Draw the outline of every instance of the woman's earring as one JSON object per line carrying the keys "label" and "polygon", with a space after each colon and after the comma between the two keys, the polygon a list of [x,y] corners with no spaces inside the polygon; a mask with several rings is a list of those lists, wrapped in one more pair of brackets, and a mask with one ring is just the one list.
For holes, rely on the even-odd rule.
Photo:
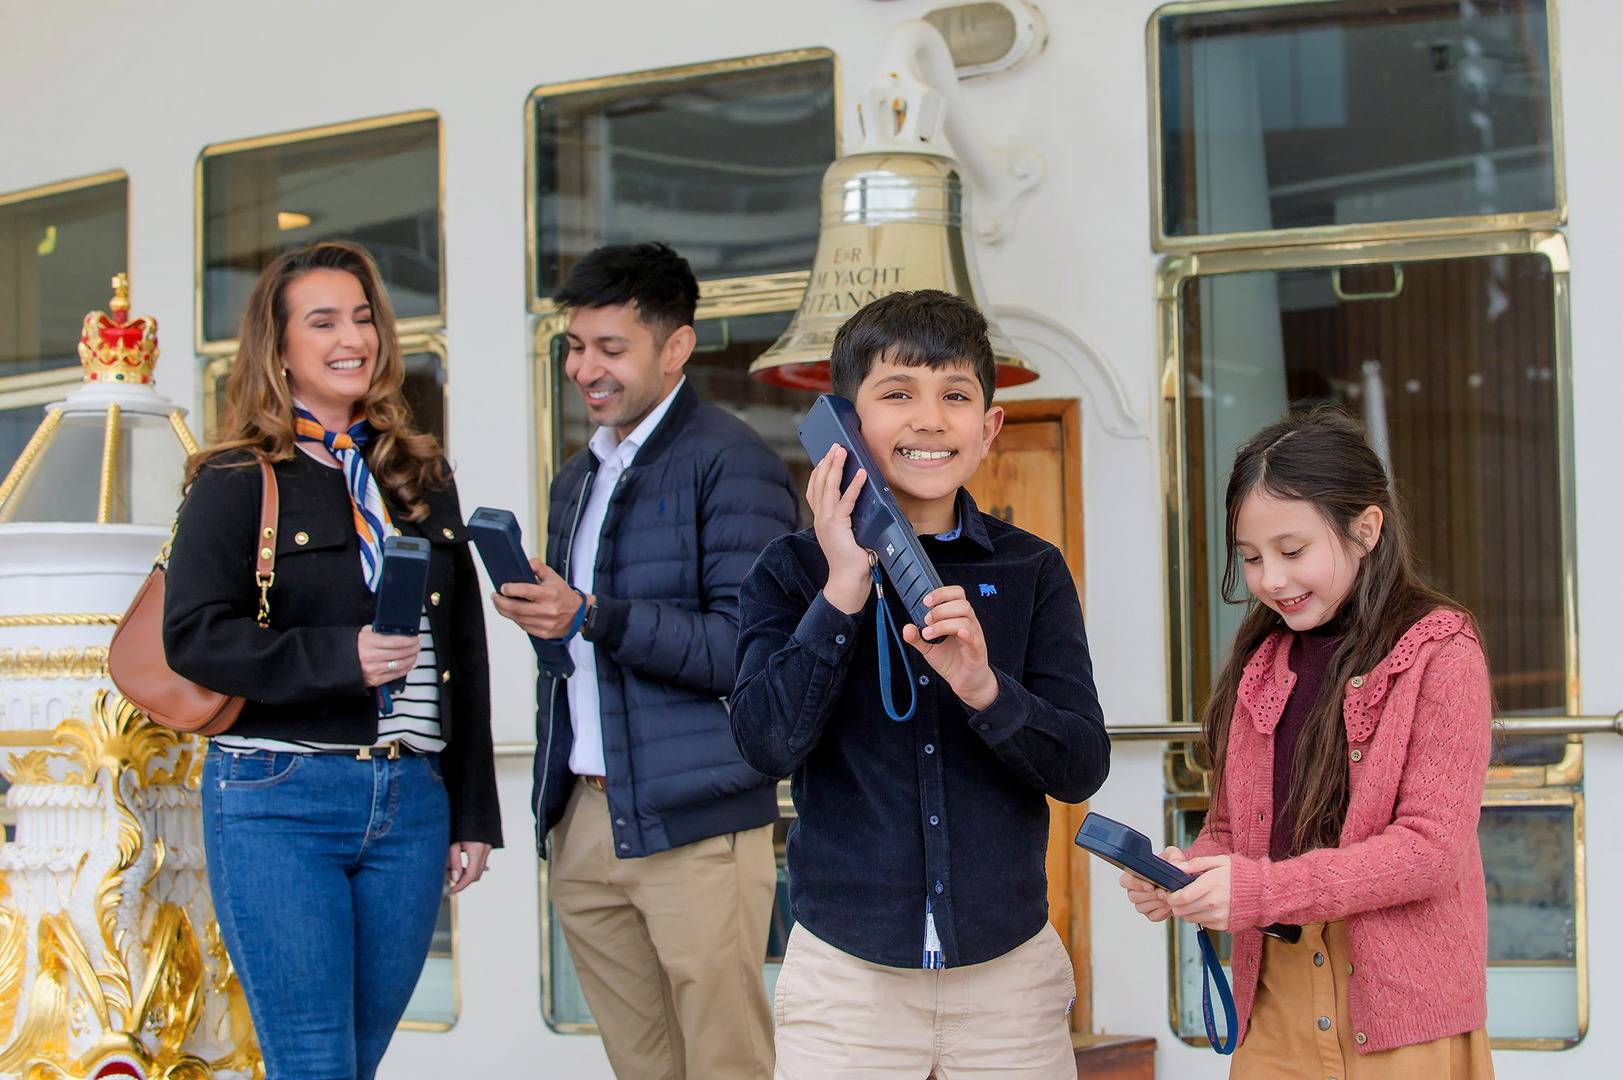
{"label": "woman's earring", "polygon": [[285,367],[282,370],[282,375],[285,381],[289,376],[289,369]]}

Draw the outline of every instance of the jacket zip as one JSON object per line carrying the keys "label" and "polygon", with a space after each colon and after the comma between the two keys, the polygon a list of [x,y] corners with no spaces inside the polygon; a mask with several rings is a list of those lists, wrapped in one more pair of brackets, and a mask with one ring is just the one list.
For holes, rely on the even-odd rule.
{"label": "jacket zip", "polygon": [[[544,811],[547,783],[550,776],[550,757],[552,749],[558,687],[560,680],[554,678],[550,689],[546,745],[541,782],[538,786],[535,804],[532,808],[534,816],[538,851],[543,859],[547,857],[550,837],[544,830],[542,816]],[[585,505],[588,489],[595,477],[596,470],[588,470],[577,494],[574,518],[564,544],[563,577],[566,582],[570,581],[573,549],[573,543]]]}

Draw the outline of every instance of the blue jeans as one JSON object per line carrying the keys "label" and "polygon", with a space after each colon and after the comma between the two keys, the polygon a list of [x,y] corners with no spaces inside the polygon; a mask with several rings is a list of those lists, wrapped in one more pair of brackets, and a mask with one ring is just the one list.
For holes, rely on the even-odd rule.
{"label": "blue jeans", "polygon": [[202,776],[202,809],[210,886],[222,936],[243,988],[266,1064],[267,1080],[372,1080],[426,960],[441,898],[449,843],[448,800],[435,756],[404,755],[397,760],[359,761],[347,756],[260,752],[232,754],[210,747]]}

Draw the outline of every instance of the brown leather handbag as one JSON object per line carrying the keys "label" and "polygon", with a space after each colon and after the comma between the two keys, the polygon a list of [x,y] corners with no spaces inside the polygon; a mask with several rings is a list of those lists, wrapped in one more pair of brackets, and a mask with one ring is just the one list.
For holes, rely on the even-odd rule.
{"label": "brown leather handbag", "polygon": [[[171,670],[164,651],[162,630],[166,575],[172,534],[117,627],[109,646],[108,665],[110,677],[126,700],[138,706],[153,722],[179,732],[207,736],[223,733],[235,723],[245,699],[216,692],[194,683]],[[268,593],[274,581],[275,541],[279,516],[279,491],[270,461],[258,458],[263,482],[259,527],[255,537],[256,548],[255,585],[259,594],[257,621],[261,627],[269,627]]]}

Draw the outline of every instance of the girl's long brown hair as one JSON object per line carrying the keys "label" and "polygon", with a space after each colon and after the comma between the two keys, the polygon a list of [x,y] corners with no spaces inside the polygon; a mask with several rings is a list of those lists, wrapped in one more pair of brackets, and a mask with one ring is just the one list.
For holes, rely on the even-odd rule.
{"label": "girl's long brown hair", "polygon": [[226,381],[224,417],[216,442],[188,459],[186,487],[211,458],[234,450],[253,449],[274,461],[289,459],[296,453],[292,394],[283,373],[282,355],[289,314],[286,305],[286,288],[301,275],[316,270],[338,270],[352,274],[360,283],[370,306],[379,344],[370,387],[357,406],[375,432],[366,448],[367,464],[380,487],[409,520],[420,520],[427,512],[423,491],[443,489],[449,481],[435,436],[413,430],[403,391],[405,369],[396,331],[394,314],[375,262],[361,246],[343,241],[325,241],[279,255],[260,275],[248,298],[239,330],[239,351]]}
{"label": "girl's long brown hair", "polygon": [[1287,627],[1280,615],[1242,590],[1236,547],[1236,522],[1241,505],[1252,492],[1310,503],[1336,536],[1356,551],[1363,549],[1351,526],[1368,507],[1380,508],[1385,518],[1377,544],[1362,557],[1349,593],[1337,612],[1346,630],[1333,654],[1292,765],[1293,855],[1316,848],[1338,846],[1349,799],[1348,746],[1341,708],[1347,680],[1378,665],[1413,623],[1440,605],[1464,612],[1462,605],[1425,583],[1420,575],[1406,518],[1383,465],[1354,420],[1335,408],[1321,408],[1269,426],[1250,439],[1237,454],[1226,492],[1226,564],[1221,586],[1224,601],[1249,605],[1202,716],[1204,736],[1213,762],[1212,790],[1215,799],[1222,790],[1228,737],[1240,681],[1247,661],[1273,631]]}

